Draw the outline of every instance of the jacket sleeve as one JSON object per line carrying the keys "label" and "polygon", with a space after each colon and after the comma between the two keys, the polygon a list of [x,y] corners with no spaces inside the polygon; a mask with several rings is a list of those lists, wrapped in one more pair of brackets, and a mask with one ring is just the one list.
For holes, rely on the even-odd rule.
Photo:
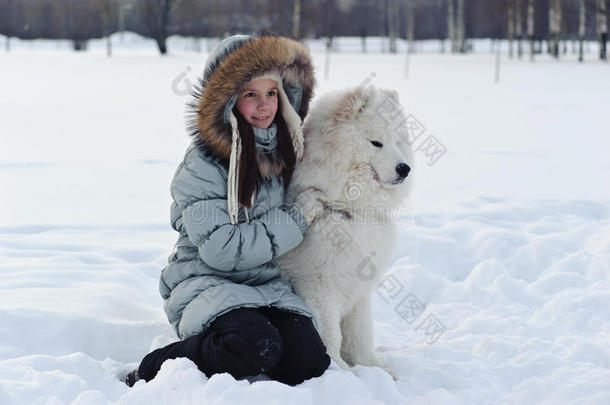
{"label": "jacket sleeve", "polygon": [[177,170],[172,183],[172,196],[182,212],[182,224],[190,240],[198,249],[201,259],[212,268],[227,271],[234,269],[248,269],[264,264],[298,246],[303,239],[303,233],[306,228],[301,213],[275,206],[259,217],[247,223],[231,224],[227,210],[226,187],[226,178],[219,167],[200,156],[196,149],[187,154],[183,163]]}

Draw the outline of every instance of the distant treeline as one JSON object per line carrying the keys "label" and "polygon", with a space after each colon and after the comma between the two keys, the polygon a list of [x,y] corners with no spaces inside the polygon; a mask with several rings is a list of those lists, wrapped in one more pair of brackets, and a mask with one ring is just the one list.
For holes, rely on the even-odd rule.
{"label": "distant treeline", "polygon": [[107,37],[114,32],[126,30],[155,39],[161,53],[167,52],[166,38],[171,35],[202,37],[223,37],[229,34],[266,30],[298,38],[329,38],[330,45],[334,36],[383,36],[389,38],[391,52],[396,50],[395,41],[400,38],[413,41],[423,39],[449,39],[449,51],[464,52],[468,50],[468,39],[487,38],[537,41],[548,40],[551,52],[558,41],[566,39],[595,39],[606,42],[607,32],[607,0],[0,0],[0,35],[25,39],[44,38],[73,40],[75,49],[83,49],[88,39]]}

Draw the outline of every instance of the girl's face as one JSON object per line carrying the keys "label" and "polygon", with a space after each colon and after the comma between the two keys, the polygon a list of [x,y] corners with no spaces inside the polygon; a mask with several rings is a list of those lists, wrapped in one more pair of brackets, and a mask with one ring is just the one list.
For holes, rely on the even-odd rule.
{"label": "girl's face", "polygon": [[271,79],[258,79],[248,83],[240,90],[236,104],[239,112],[250,124],[256,127],[266,129],[272,124],[278,107],[278,92],[277,83]]}

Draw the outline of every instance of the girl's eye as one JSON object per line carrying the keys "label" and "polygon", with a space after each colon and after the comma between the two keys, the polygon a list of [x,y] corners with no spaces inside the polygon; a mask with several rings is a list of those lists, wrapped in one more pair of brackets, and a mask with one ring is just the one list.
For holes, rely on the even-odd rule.
{"label": "girl's eye", "polygon": [[255,95],[253,92],[248,92],[250,93],[247,93],[243,96],[246,97],[251,97]]}
{"label": "girl's eye", "polygon": [[276,95],[276,91],[271,91],[267,94],[270,96],[274,96]]}
{"label": "girl's eye", "polygon": [[371,142],[375,147],[382,148],[383,146],[383,144],[377,141],[371,141]]}

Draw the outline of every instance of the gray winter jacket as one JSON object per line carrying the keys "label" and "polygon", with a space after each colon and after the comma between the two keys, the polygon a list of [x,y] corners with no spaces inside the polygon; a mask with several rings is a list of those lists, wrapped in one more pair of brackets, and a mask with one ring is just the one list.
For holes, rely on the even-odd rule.
{"label": "gray winter jacket", "polygon": [[[296,110],[302,118],[306,115],[314,84],[311,60],[307,49],[297,42],[280,37],[263,36],[233,43],[227,51],[213,53],[215,60],[208,64],[193,106],[196,118],[191,127],[195,137],[175,173],[171,186],[171,225],[179,234],[174,250],[161,274],[159,286],[168,319],[181,339],[204,332],[215,318],[235,308],[271,306],[312,317],[310,309],[281,276],[273,259],[289,251],[301,243],[306,226],[296,213],[284,206],[284,186],[281,176],[265,181],[256,193],[253,204],[245,215],[243,206],[239,212],[239,223],[234,225],[230,222],[227,206],[227,180],[231,133],[223,118],[227,102],[237,90],[251,78],[272,68],[280,69],[285,86],[299,96],[295,102]],[[263,55],[256,65],[248,67],[252,55]],[[217,71],[225,69],[223,83],[218,83]],[[234,61],[240,61],[238,70],[230,72]],[[227,70],[235,83],[226,84]]]}

